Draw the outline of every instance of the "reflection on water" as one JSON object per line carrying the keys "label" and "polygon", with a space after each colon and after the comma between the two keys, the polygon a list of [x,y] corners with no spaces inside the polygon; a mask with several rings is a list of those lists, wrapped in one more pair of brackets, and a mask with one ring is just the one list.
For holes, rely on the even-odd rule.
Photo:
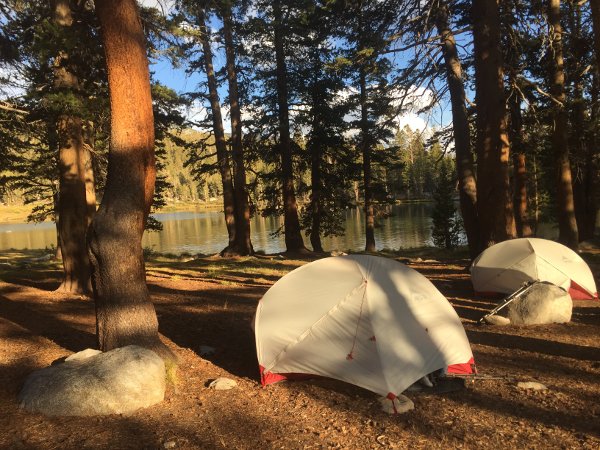
{"label": "reflection on water", "polygon": [[[163,225],[163,231],[144,233],[143,245],[159,252],[180,254],[184,252],[210,254],[218,253],[226,245],[227,237],[223,214],[219,212],[190,211],[159,214],[154,215]],[[394,205],[389,208],[389,216],[379,220],[379,225],[375,231],[377,249],[392,249],[416,247],[431,244],[431,221],[432,203]],[[0,224],[0,250],[13,248],[20,249],[34,249],[56,246],[56,232],[53,222],[40,224]],[[346,210],[345,236],[323,238],[323,246],[325,250],[363,250],[365,245],[363,211],[357,208]],[[285,251],[284,237],[271,235],[282,225],[282,218],[256,216],[252,220],[252,241],[256,250],[262,250],[267,253],[273,253]],[[543,234],[550,238],[553,230],[549,229]],[[309,246],[309,239],[305,237],[305,243]]]}
{"label": "reflection on water", "polygon": [[38,224],[28,223],[20,223],[0,224],[0,250],[4,250],[13,248],[18,249],[42,249],[47,247],[56,246],[56,228],[54,223],[48,222]]}

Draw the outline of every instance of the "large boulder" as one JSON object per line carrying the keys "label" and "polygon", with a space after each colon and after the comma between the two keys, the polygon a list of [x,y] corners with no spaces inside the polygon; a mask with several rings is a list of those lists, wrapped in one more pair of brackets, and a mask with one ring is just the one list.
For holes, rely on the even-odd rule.
{"label": "large boulder", "polygon": [[71,356],[64,361],[34,372],[27,378],[19,397],[21,407],[32,412],[38,412],[51,416],[84,416],[114,414],[129,414],[141,408],[150,406],[163,400],[165,391],[165,366],[163,360],[153,351],[137,346],[129,346],[102,353],[88,349]]}
{"label": "large boulder", "polygon": [[508,317],[512,325],[550,324],[551,323],[565,323],[571,321],[572,309],[573,306],[571,296],[565,291],[559,287],[548,283],[536,283],[521,297],[509,304],[508,309]]}

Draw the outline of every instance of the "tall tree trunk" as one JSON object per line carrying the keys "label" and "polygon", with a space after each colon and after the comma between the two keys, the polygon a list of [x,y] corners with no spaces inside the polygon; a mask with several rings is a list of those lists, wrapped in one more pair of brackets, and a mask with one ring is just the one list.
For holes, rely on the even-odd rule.
{"label": "tall tree trunk", "polygon": [[[81,118],[70,115],[61,115],[57,120],[59,183],[57,234],[63,263],[63,280],[57,291],[86,295],[91,293],[90,264],[87,251],[86,234],[88,228],[85,177],[85,147],[83,122]],[[73,72],[68,53],[63,48],[56,57],[54,63],[54,88],[57,92],[66,91],[73,93],[79,91],[79,81]],[[68,29],[74,22],[68,0],[53,0],[53,17],[55,24]]]}
{"label": "tall tree trunk", "polygon": [[[597,206],[594,192],[595,176],[594,159],[595,147],[594,142],[596,133],[588,133],[586,129],[587,116],[586,111],[586,101],[584,97],[584,85],[583,74],[585,70],[585,38],[582,34],[581,7],[579,3],[569,2],[569,14],[571,33],[570,41],[572,46],[569,50],[572,55],[573,63],[568,77],[573,88],[572,96],[571,119],[572,128],[571,133],[572,150],[571,167],[573,174],[573,190],[576,218],[578,230],[578,238],[580,242],[593,238],[594,234],[597,211]],[[592,86],[593,91],[596,86]],[[592,91],[592,96],[596,95]]]}
{"label": "tall tree trunk", "polygon": [[56,239],[57,245],[55,250],[54,257],[57,260],[62,260],[62,255],[60,243],[60,235],[58,219],[58,212],[55,212],[56,222],[55,227],[56,235]]}
{"label": "tall tree trunk", "polygon": [[60,291],[81,294],[91,294],[90,265],[86,242],[87,220],[87,208],[85,184],[85,163],[83,159],[84,149],[82,119],[63,115],[58,122],[59,146],[59,168],[60,180],[58,224],[59,232],[59,240],[64,270],[64,278],[58,290]]}
{"label": "tall tree trunk", "polygon": [[[314,252],[323,252],[323,249],[320,236],[321,232],[322,206],[322,191],[321,168],[322,151],[321,144],[317,139],[311,139],[309,147],[311,156],[311,211],[312,221],[310,235],[310,240]],[[316,113],[316,106],[319,101],[319,97],[313,81],[312,106],[312,130],[313,134],[318,134],[318,130],[320,126],[320,119]]]}
{"label": "tall tree trunk", "polygon": [[506,104],[504,92],[502,55],[500,49],[500,23],[497,0],[473,0],[471,15],[473,21],[475,78],[477,114],[477,205],[480,228],[480,245],[482,250],[496,243],[513,238],[516,234],[513,209],[510,191],[509,170],[509,148],[506,118]]}
{"label": "tall tree trunk", "polygon": [[528,237],[532,235],[532,231],[529,222],[528,210],[527,177],[526,159],[522,135],[523,131],[523,122],[520,101],[520,99],[516,92],[513,92],[509,103],[510,125],[510,134],[511,146],[513,154],[513,202],[517,237]]}
{"label": "tall tree trunk", "polygon": [[322,106],[326,99],[325,93],[319,87],[319,78],[322,66],[318,52],[314,48],[311,54],[311,78],[310,82],[311,96],[311,130],[308,143],[308,149],[311,156],[311,185],[310,206],[311,216],[310,239],[313,251],[318,252],[323,252],[321,237],[321,226],[323,215],[323,195],[322,172],[322,162],[324,155],[322,137],[325,131],[322,126],[324,119]]}
{"label": "tall tree trunk", "polygon": [[323,249],[320,236],[321,229],[322,209],[321,186],[321,152],[319,143],[314,143],[311,147],[311,211],[312,219],[310,239],[313,251],[318,252],[323,252]]}
{"label": "tall tree trunk", "polygon": [[532,184],[533,191],[532,195],[533,199],[533,208],[534,212],[533,221],[533,235],[537,234],[539,224],[540,216],[540,201],[539,197],[538,174],[538,167],[536,155],[534,154],[532,159],[533,185]]}
{"label": "tall tree trunk", "polygon": [[372,198],[371,181],[371,146],[369,134],[366,77],[365,72],[362,66],[359,73],[361,121],[360,120],[361,132],[361,145],[363,164],[364,203],[366,240],[365,251],[372,252],[376,251],[374,232],[374,210]]}
{"label": "tall tree trunk", "polygon": [[569,156],[568,117],[566,106],[564,63],[562,48],[562,27],[560,21],[560,0],[548,0],[548,18],[552,57],[552,63],[550,71],[550,92],[553,97],[553,108],[554,126],[552,136],[552,145],[555,158],[557,174],[557,190],[556,194],[557,206],[557,216],[559,228],[559,241],[573,249],[578,249],[578,231],[575,213],[571,171]]}
{"label": "tall tree trunk", "polygon": [[250,212],[246,182],[246,177],[242,139],[242,124],[238,88],[235,55],[235,48],[233,38],[233,26],[231,14],[231,7],[228,2],[223,8],[223,30],[226,54],[226,69],[228,82],[231,125],[231,142],[233,166],[235,206],[236,219],[235,250],[238,255],[250,255],[254,253],[251,241]]}
{"label": "tall tree trunk", "polygon": [[287,76],[287,69],[285,59],[281,5],[279,0],[273,2],[274,22],[274,36],[276,67],[276,75],[279,131],[279,150],[281,155],[284,217],[284,228],[286,248],[287,252],[306,252],[301,233],[294,187],[292,155],[289,122]]}
{"label": "tall tree trunk", "polygon": [[585,176],[586,182],[585,187],[588,216],[589,220],[586,225],[588,227],[585,231],[584,236],[580,235],[580,241],[593,238],[596,230],[596,220],[598,216],[599,205],[598,190],[600,167],[598,159],[598,150],[600,141],[598,137],[600,126],[600,97],[599,93],[600,87],[600,71],[595,71],[593,74],[590,100],[592,105],[590,113],[590,125],[588,128],[588,146],[586,154],[585,171]]}
{"label": "tall tree trunk", "polygon": [[205,11],[199,7],[197,15],[199,30],[200,30],[199,37],[203,50],[203,55],[211,108],[213,127],[217,157],[217,162],[222,182],[225,220],[229,238],[228,246],[220,253],[223,255],[229,255],[230,251],[235,252],[236,230],[234,190],[228,153],[223,124],[219,97],[217,87],[217,83],[214,71],[210,38],[206,25]]}
{"label": "tall tree trunk", "polygon": [[89,120],[84,127],[83,137],[84,141],[84,148],[82,162],[84,170],[84,174],[86,198],[86,228],[90,225],[96,212],[97,205],[97,201],[95,185],[95,180],[91,150],[95,148],[95,135],[94,124]]}
{"label": "tall tree trunk", "polygon": [[480,251],[479,238],[479,224],[477,214],[477,193],[469,126],[466,105],[466,97],[461,66],[454,36],[449,26],[449,11],[447,6],[440,2],[436,14],[436,23],[442,47],[446,70],[446,77],[451,99],[453,126],[460,206],[471,258],[475,258]]}
{"label": "tall tree trunk", "polygon": [[135,0],[96,0],[95,5],[101,28],[107,63],[111,110],[111,137],[106,185],[101,205],[90,227],[90,255],[93,267],[93,283],[96,306],[98,348],[104,351],[132,344],[152,349],[168,361],[175,361],[175,357],[159,339],[157,317],[147,289],[141,240],[153,197],[156,172],[154,149],[154,127],[146,44]]}

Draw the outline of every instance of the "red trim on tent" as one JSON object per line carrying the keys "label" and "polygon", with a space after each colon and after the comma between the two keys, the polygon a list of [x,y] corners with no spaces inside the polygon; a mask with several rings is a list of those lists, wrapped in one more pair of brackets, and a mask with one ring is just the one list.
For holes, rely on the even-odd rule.
{"label": "red trim on tent", "polygon": [[598,299],[598,293],[591,294],[571,279],[571,283],[568,292],[572,299],[578,300],[589,299]]}
{"label": "red trim on tent", "polygon": [[307,379],[322,378],[318,375],[298,373],[286,373],[282,374],[265,371],[263,366],[259,364],[259,368],[261,380],[261,384],[264,386],[287,380],[305,380]]}
{"label": "red trim on tent", "polygon": [[463,375],[476,374],[477,372],[473,356],[471,358],[468,362],[459,364],[454,364],[447,367],[447,373]]}

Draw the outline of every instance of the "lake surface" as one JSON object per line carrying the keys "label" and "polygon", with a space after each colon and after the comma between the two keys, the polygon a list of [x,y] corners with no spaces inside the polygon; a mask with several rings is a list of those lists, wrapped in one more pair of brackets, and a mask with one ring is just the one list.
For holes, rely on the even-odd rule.
{"label": "lake surface", "polygon": [[[223,214],[219,212],[209,211],[187,211],[153,215],[163,224],[163,230],[159,232],[145,232],[143,240],[143,246],[158,252],[168,253],[215,254],[222,250],[228,241]],[[377,249],[393,249],[417,247],[431,244],[431,214],[433,206],[431,203],[393,205],[389,210],[389,216],[379,220],[379,226],[374,230]],[[15,249],[41,249],[56,246],[56,232],[54,223],[48,222],[39,224],[0,223],[0,250]],[[365,245],[364,216],[360,208],[346,210],[345,235],[322,239],[323,246],[326,251],[337,250],[363,250]],[[272,235],[282,226],[283,218],[255,216],[251,222],[252,239],[255,250],[261,250],[267,253],[276,253],[286,250],[283,235],[276,236]],[[545,227],[544,237],[553,237],[551,228]],[[310,240],[305,236],[305,244],[310,248]]]}

